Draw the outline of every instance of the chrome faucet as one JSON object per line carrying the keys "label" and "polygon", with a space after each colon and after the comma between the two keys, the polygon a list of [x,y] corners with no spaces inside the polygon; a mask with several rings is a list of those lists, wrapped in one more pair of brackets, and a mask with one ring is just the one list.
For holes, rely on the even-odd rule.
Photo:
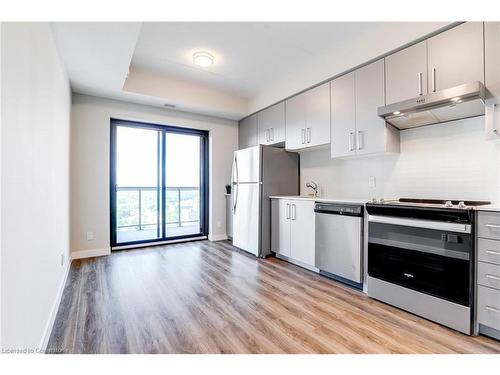
{"label": "chrome faucet", "polygon": [[314,190],[314,197],[319,197],[319,189],[318,184],[313,181],[311,181],[306,183],[306,187],[311,188]]}

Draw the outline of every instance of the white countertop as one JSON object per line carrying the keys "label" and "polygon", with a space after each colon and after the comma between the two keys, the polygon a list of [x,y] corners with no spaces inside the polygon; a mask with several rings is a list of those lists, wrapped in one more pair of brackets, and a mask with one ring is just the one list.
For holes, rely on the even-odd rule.
{"label": "white countertop", "polygon": [[308,196],[270,196],[271,199],[295,199],[313,201],[318,202],[339,203],[356,204],[360,204],[364,205],[367,201],[366,200],[358,199],[345,199],[327,198]]}
{"label": "white countertop", "polygon": [[489,205],[487,205],[475,207],[475,210],[480,211],[493,211],[500,212],[500,207],[499,205],[491,204]]}
{"label": "white countertop", "polygon": [[[312,201],[321,202],[337,203],[358,204],[365,204],[370,200],[356,199],[348,199],[326,198],[318,197],[318,198],[310,196],[270,196],[271,199],[296,199]],[[492,204],[488,205],[474,207],[475,210],[479,211],[483,211],[500,212],[500,205],[496,204]]]}

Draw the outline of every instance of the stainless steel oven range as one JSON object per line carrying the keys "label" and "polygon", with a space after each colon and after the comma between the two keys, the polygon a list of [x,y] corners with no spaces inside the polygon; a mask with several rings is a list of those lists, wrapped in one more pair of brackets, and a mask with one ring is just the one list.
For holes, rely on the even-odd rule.
{"label": "stainless steel oven range", "polygon": [[411,312],[464,333],[472,334],[474,294],[474,206],[486,204],[490,202],[468,201],[447,201],[412,199],[400,199],[393,201],[376,201],[365,204],[368,215],[368,267],[367,290],[369,296]]}

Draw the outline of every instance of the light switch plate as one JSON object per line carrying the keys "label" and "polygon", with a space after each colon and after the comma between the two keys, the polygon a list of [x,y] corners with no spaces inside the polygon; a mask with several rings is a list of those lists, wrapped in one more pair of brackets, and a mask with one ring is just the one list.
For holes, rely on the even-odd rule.
{"label": "light switch plate", "polygon": [[369,176],[369,178],[368,183],[370,188],[375,188],[376,186],[376,180],[375,176]]}
{"label": "light switch plate", "polygon": [[94,233],[90,231],[89,230],[86,234],[86,240],[89,241],[94,240]]}

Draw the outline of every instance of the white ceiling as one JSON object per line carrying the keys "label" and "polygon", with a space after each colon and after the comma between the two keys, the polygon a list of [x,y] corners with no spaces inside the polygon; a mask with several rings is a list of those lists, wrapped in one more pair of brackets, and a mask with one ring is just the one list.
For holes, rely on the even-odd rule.
{"label": "white ceiling", "polygon": [[[228,99],[236,96],[250,104],[253,98],[265,98],[266,90],[276,92],[276,85],[296,80],[295,85],[301,86],[314,77],[297,79],[312,67],[325,78],[337,73],[339,59],[344,60],[355,56],[351,51],[366,49],[373,44],[379,44],[382,54],[390,44],[386,40],[393,40],[395,44],[404,40],[397,33],[413,38],[407,42],[443,27],[446,23],[427,23],[407,22],[403,23],[373,22],[286,22],[282,23],[274,22],[205,22],[109,23],[53,23],[53,28],[57,45],[69,74],[73,90],[77,92],[161,106],[167,101],[175,103],[178,109],[236,119],[244,117],[252,107]],[[144,88],[125,91],[124,86],[129,66],[131,70],[158,76],[158,80],[149,79],[150,85],[162,85],[166,87]],[[199,106],[199,94],[195,94],[193,85],[197,85],[206,92],[218,92],[218,108],[207,109]],[[207,68],[200,68],[192,63],[192,53],[197,50],[204,50],[215,54],[215,64]],[[189,103],[189,90],[193,90],[192,98],[197,97],[198,103]],[[227,103],[228,108],[225,112],[219,109]],[[259,106],[273,104],[260,101]],[[183,81],[186,86],[179,90]],[[133,86],[139,87],[137,79]]]}
{"label": "white ceiling", "polygon": [[108,92],[120,91],[127,76],[131,59],[134,51],[141,26],[140,22],[121,23],[117,22],[63,22],[51,24],[54,36],[59,53],[68,73],[73,90],[81,93],[92,94],[102,94]]}
{"label": "white ceiling", "polygon": [[[133,67],[171,77],[176,77],[200,83],[244,97],[249,98],[264,90],[269,83],[298,70],[301,66],[309,65],[312,60],[322,60],[328,65],[331,52],[382,25],[379,23],[349,23],[333,22],[329,23],[299,22],[274,23],[266,22],[229,23],[213,22],[187,23],[175,22],[163,23],[144,23],[137,44],[132,61]],[[215,65],[203,69],[193,64],[192,55],[196,50],[210,51],[215,57]]]}

